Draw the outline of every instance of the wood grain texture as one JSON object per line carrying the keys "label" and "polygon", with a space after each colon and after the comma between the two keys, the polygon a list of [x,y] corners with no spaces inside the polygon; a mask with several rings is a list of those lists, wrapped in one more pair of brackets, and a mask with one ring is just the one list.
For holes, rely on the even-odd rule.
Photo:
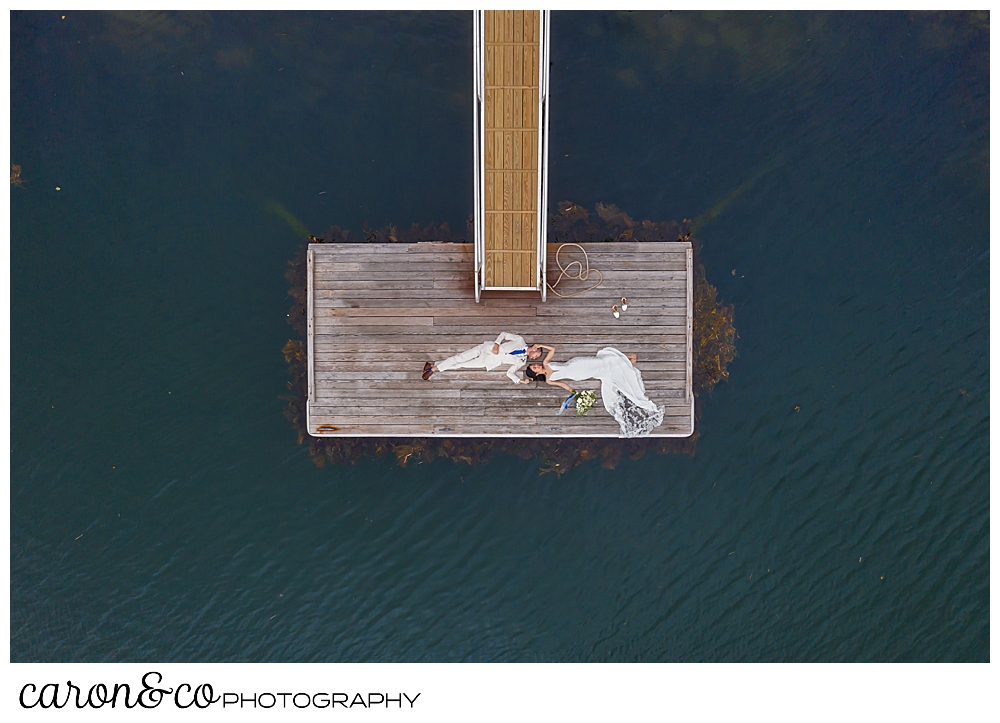
{"label": "wood grain texture", "polygon": [[[560,389],[544,384],[513,385],[501,369],[442,372],[425,381],[420,378],[424,361],[438,361],[508,331],[557,348],[556,360],[592,355],[606,345],[637,354],[647,393],[657,404],[665,405],[665,421],[652,436],[685,436],[693,431],[693,408],[690,387],[690,243],[584,243],[592,267],[604,271],[605,281],[599,288],[568,299],[552,296],[543,304],[535,292],[485,292],[477,305],[472,286],[473,251],[471,244],[421,243],[417,244],[312,244],[307,255],[310,401],[307,421],[310,433],[322,436],[550,436],[618,437],[619,428],[600,403],[586,416],[554,415],[565,396]],[[629,310],[614,320],[610,308],[624,295],[629,297]],[[515,267],[524,248],[497,253]],[[550,279],[554,274],[556,243],[548,248]],[[598,381],[577,383],[583,389],[599,389]],[[559,289],[571,293],[574,282],[564,281]]]}

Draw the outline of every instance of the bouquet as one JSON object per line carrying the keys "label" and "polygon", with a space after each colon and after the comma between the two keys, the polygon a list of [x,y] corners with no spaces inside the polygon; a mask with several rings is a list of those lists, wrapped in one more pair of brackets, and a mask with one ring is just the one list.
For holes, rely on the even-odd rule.
{"label": "bouquet", "polygon": [[594,405],[596,402],[596,393],[590,389],[585,391],[579,391],[575,393],[576,401],[576,416],[584,416]]}

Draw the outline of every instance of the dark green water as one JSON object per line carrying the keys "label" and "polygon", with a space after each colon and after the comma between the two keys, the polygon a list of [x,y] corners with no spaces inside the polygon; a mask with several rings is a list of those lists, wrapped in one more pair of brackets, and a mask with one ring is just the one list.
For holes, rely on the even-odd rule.
{"label": "dark green water", "polygon": [[988,16],[908,14],[553,14],[550,202],[615,203],[638,219],[698,218],[709,279],[736,309],[740,356],[704,406],[695,457],[648,456],[608,471],[590,462],[561,477],[538,474],[539,462],[503,457],[480,469],[444,461],[399,469],[391,458],[317,470],[282,414],[287,373],[280,349],[289,336],[284,268],[301,239],[274,208],[277,203],[311,230],[447,221],[458,231],[471,214],[471,17],[467,14],[72,14],[14,12],[11,16],[11,162],[23,167],[24,188],[11,188],[11,659],[17,661],[983,661],[989,659],[989,155]]}

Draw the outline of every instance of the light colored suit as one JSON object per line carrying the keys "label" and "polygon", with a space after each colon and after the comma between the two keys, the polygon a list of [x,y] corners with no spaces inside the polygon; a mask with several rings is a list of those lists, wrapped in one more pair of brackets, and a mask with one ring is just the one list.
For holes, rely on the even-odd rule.
{"label": "light colored suit", "polygon": [[[520,370],[525,366],[527,359],[526,352],[527,346],[522,336],[502,331],[494,342],[488,341],[434,364],[440,372],[452,369],[481,369],[492,370],[500,366],[508,365],[507,376],[516,384],[521,382]],[[492,351],[494,345],[499,346],[499,353],[495,354]]]}

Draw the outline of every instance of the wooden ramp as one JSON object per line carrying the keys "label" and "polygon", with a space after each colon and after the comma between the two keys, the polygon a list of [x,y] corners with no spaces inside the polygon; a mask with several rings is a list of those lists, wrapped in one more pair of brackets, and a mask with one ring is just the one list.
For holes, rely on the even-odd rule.
{"label": "wooden ramp", "polygon": [[[507,331],[557,347],[556,361],[594,354],[605,345],[636,355],[649,398],[666,408],[664,422],[651,436],[688,436],[692,433],[694,408],[691,390],[692,253],[690,243],[584,243],[592,267],[604,274],[602,286],[570,299],[552,297],[544,304],[536,292],[484,292],[479,304],[473,300],[474,249],[471,244],[429,243],[407,244],[311,244],[308,253],[308,431],[315,436],[618,437],[620,428],[599,403],[585,416],[555,415],[566,394],[547,384],[513,385],[504,370],[440,372],[425,382],[421,377],[423,362],[441,360]],[[610,309],[625,294],[629,300],[629,309],[616,321]],[[583,283],[563,281],[557,289],[563,294],[586,287]],[[599,382],[580,382],[580,388],[599,390]],[[572,260],[566,249],[562,261]]]}
{"label": "wooden ramp", "polygon": [[544,292],[545,240],[547,184],[548,48],[548,11],[476,11],[474,21],[474,45],[475,203],[474,216],[476,255],[475,262],[475,288],[477,301],[481,290],[534,290]]}

